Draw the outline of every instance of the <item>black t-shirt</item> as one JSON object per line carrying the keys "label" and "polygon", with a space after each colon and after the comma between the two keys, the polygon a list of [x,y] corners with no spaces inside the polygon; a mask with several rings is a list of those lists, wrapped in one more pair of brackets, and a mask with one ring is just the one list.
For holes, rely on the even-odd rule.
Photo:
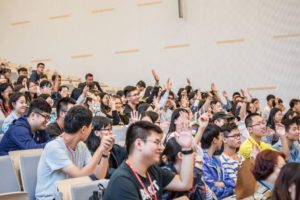
{"label": "black t-shirt", "polygon": [[[115,171],[110,180],[107,188],[105,191],[104,200],[118,200],[122,199],[131,200],[150,200],[154,199],[154,196],[149,197],[148,193],[144,189],[137,179],[132,171],[124,161],[121,166]],[[147,178],[140,176],[140,178],[146,187],[148,191],[152,194],[153,193],[152,188],[154,188],[156,193],[157,199],[161,199],[163,190],[164,186],[165,187],[173,180],[174,176],[169,170],[163,169],[153,165],[153,166],[149,167],[148,172],[151,178],[153,186],[151,188],[150,182]]]}

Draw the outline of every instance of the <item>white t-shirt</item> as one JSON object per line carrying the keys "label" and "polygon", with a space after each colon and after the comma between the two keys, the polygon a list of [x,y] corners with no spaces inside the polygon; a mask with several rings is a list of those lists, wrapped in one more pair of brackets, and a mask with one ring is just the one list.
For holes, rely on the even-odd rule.
{"label": "white t-shirt", "polygon": [[36,196],[37,199],[51,199],[58,198],[59,194],[57,192],[57,182],[61,180],[68,179],[68,176],[62,172],[62,168],[63,168],[74,163],[77,167],[82,168],[88,163],[91,158],[91,154],[86,146],[83,142],[79,142],[75,151],[74,151],[67,147],[62,137],[59,137],[54,140],[48,143],[45,147],[40,159],[37,171],[37,175]]}

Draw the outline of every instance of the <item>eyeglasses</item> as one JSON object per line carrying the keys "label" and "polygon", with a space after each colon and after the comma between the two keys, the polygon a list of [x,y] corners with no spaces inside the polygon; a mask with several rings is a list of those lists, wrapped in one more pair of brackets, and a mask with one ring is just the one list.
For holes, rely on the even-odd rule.
{"label": "eyeglasses", "polygon": [[39,112],[34,112],[36,113],[43,117],[44,119],[45,117],[45,120],[49,121],[50,119],[50,115],[45,115]]}
{"label": "eyeglasses", "polygon": [[147,139],[142,141],[145,141],[143,142],[149,141],[155,144],[159,147],[159,146],[163,147],[164,146],[162,141],[158,140],[153,140]]}
{"label": "eyeglasses", "polygon": [[259,122],[256,124],[251,125],[250,127],[257,126],[265,125],[264,126],[266,125],[266,121],[261,121],[263,122]]}
{"label": "eyeglasses", "polygon": [[241,136],[240,132],[239,134],[235,134],[230,136],[226,136],[226,138],[230,138],[239,139]]}

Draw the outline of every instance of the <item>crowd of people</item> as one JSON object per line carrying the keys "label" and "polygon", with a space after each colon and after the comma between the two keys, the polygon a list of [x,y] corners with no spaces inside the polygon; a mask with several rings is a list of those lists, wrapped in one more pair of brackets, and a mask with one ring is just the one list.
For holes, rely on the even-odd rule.
{"label": "crowd of people", "polygon": [[[93,180],[110,179],[103,198],[107,200],[128,199],[144,200],[157,199],[182,199],[205,200],[230,198],[235,199],[255,199],[300,200],[300,99],[291,99],[289,103],[290,108],[286,109],[281,99],[271,94],[266,97],[267,106],[263,109],[260,100],[252,96],[249,91],[241,89],[230,96],[226,91],[220,92],[213,82],[208,92],[193,88],[191,80],[187,79],[187,85],[174,92],[170,78],[163,85],[158,74],[153,69],[152,73],[154,84],[149,86],[143,81],[127,86],[114,94],[106,93],[90,72],[86,74],[85,81],[71,91],[69,87],[61,84],[61,77],[57,72],[50,77],[44,74],[45,64],[39,63],[30,75],[26,68],[18,68],[18,79],[14,83],[10,78],[11,71],[3,66],[0,70],[0,119],[3,123],[1,130],[0,155],[8,155],[9,151],[44,148],[37,171],[36,199],[60,199],[56,186],[58,181],[70,178],[88,176]],[[125,141],[118,143],[112,128],[121,125],[127,128]]]}

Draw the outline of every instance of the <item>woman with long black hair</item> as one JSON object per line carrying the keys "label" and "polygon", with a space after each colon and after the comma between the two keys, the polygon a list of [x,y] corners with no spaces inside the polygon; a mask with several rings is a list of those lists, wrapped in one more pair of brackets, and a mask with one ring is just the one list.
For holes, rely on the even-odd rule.
{"label": "woman with long black hair", "polygon": [[[110,119],[106,117],[100,116],[95,116],[92,121],[92,131],[89,136],[86,142],[87,146],[91,153],[92,154],[94,153],[99,146],[101,142],[102,137],[105,135],[111,135],[112,133],[112,123]],[[116,144],[114,144],[109,156],[109,169],[106,178],[108,178],[111,176],[115,169],[117,169],[120,165],[127,157],[126,149]]]}

